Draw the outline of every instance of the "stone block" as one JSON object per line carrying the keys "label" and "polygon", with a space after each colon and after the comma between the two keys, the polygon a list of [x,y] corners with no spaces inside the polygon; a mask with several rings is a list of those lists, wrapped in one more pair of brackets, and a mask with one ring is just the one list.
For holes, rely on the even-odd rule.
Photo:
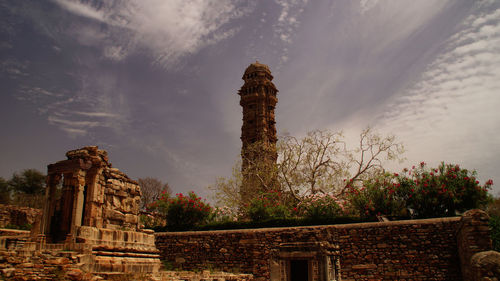
{"label": "stone block", "polygon": [[130,214],[126,214],[125,217],[125,222],[132,224],[137,224],[138,222],[138,217],[134,215]]}

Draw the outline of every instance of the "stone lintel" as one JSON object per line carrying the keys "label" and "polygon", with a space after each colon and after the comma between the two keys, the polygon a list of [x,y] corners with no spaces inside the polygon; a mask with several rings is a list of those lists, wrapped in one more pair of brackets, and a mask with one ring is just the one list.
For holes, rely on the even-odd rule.
{"label": "stone lintel", "polygon": [[91,168],[92,166],[92,162],[88,161],[84,161],[83,159],[72,159],[70,160],[66,160],[60,161],[54,164],[49,164],[48,167],[48,173],[49,175],[53,174],[57,174],[74,172],[80,170],[87,170]]}
{"label": "stone lintel", "polygon": [[319,253],[314,251],[315,252],[283,252],[279,253],[279,258],[284,259],[309,259],[321,256]]}

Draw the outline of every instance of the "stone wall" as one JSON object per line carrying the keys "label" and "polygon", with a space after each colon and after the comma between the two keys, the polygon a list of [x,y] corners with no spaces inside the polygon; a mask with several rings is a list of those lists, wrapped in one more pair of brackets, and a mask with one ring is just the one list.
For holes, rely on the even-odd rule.
{"label": "stone wall", "polygon": [[83,272],[78,266],[79,258],[75,253],[67,252],[54,252],[48,251],[40,252],[34,255],[26,255],[20,254],[14,251],[0,251],[0,279],[7,278],[6,280],[22,281],[27,280],[91,280],[92,276]]}
{"label": "stone wall", "polygon": [[[257,280],[281,280],[272,278],[272,262],[275,258],[276,250],[286,243],[297,243],[326,242],[338,246],[338,255],[342,280],[462,280],[460,264],[460,251],[456,241],[462,236],[463,220],[459,217],[433,219],[323,226],[218,231],[163,233],[156,233],[156,244],[163,259],[182,269],[189,270],[208,268],[219,268],[225,271],[235,271],[254,274]],[[475,234],[470,231],[467,236],[472,238]],[[470,247],[475,247],[474,241],[469,241]]]}
{"label": "stone wall", "polygon": [[28,225],[33,225],[37,219],[41,214],[41,210],[32,208],[9,205],[0,204],[0,228],[3,228],[7,226],[20,226],[20,227]]}
{"label": "stone wall", "polygon": [[22,281],[37,280],[42,280],[46,281],[53,280],[80,281],[134,281],[138,280],[145,281],[189,281],[212,280],[241,281],[251,281],[254,276],[246,274],[234,274],[230,273],[205,271],[200,272],[174,271],[163,271],[153,274],[146,274],[138,272],[132,272],[120,274],[96,274],[85,270],[83,264],[86,263],[85,256],[72,251],[46,250],[28,254],[18,251],[12,251],[0,250],[0,280]]}

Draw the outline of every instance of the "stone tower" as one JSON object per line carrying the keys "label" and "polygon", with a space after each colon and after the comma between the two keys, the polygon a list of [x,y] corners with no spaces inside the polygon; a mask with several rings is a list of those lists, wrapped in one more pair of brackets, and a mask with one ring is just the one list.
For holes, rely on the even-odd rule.
{"label": "stone tower", "polygon": [[277,157],[276,147],[277,135],[275,124],[275,108],[278,100],[277,95],[278,91],[272,81],[273,77],[268,66],[257,61],[246,68],[242,79],[244,80],[244,84],[239,91],[240,99],[240,104],[243,109],[243,121],[241,137],[242,143],[242,167],[243,183],[240,192],[244,203],[249,201],[259,192],[273,189],[277,189],[276,182],[275,169]]}

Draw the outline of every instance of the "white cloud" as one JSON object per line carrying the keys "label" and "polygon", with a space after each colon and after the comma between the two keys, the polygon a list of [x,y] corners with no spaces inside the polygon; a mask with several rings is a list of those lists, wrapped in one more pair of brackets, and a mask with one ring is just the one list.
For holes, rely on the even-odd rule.
{"label": "white cloud", "polygon": [[282,50],[283,55],[281,56],[280,61],[281,64],[288,62],[288,51],[286,47],[292,43],[294,35],[296,31],[300,25],[300,17],[308,3],[308,0],[274,0],[281,8],[279,16],[276,23],[273,26],[275,35],[285,46]]}
{"label": "white cloud", "polygon": [[[415,1],[387,0],[380,2],[377,0],[369,0],[365,1],[361,0],[359,11],[361,15],[360,19],[354,18],[366,25],[360,36],[365,44],[371,45],[373,54],[379,53],[392,47],[407,39],[440,13],[446,8],[451,1],[447,0]],[[379,37],[382,32],[383,36]]]}
{"label": "white cloud", "polygon": [[361,14],[365,14],[368,11],[376,6],[379,1],[380,0],[360,0],[360,12]]}
{"label": "white cloud", "polygon": [[22,62],[15,59],[8,58],[10,59],[8,59],[3,60],[0,64],[0,70],[8,75],[12,78],[25,77],[29,75],[27,71],[29,64],[29,62]]}
{"label": "white cloud", "polygon": [[500,180],[500,176],[495,167],[500,156],[498,145],[500,141],[500,56],[500,8],[482,13],[478,11],[464,22],[459,31],[446,42],[445,49],[427,68],[418,81],[386,107],[379,126],[402,137],[408,148],[408,159],[412,161],[428,160],[435,165],[440,161],[456,162],[478,170],[483,178],[491,177]]}
{"label": "white cloud", "polygon": [[49,116],[48,119],[49,123],[59,125],[63,125],[68,127],[85,128],[91,128],[96,127],[102,125],[98,122],[84,121],[75,121],[67,120],[55,117],[56,116]]}
{"label": "white cloud", "polygon": [[21,85],[16,97],[17,99],[30,102],[38,107],[38,113],[46,117],[49,124],[57,127],[72,137],[90,135],[98,128],[103,128],[116,132],[120,132],[127,123],[129,114],[128,101],[124,97],[122,93],[116,92],[117,83],[115,77],[110,73],[92,73],[87,75],[79,74],[74,74],[78,79],[77,90],[71,92],[58,89],[56,86],[54,89],[45,89],[38,86]]}
{"label": "white cloud", "polygon": [[77,129],[73,128],[63,127],[62,130],[66,132],[69,136],[75,138],[80,136],[84,136],[88,134],[87,130],[81,129]]}
{"label": "white cloud", "polygon": [[107,112],[88,112],[74,111],[73,113],[76,115],[91,117],[118,117],[119,115]]}
{"label": "white cloud", "polygon": [[57,3],[69,11],[81,16],[89,18],[103,22],[105,22],[105,16],[102,12],[98,11],[91,7],[77,1],[63,0],[53,0]]}
{"label": "white cloud", "polygon": [[[99,40],[95,45],[102,46],[104,43],[103,52],[104,57],[114,60],[122,60],[131,52],[145,48],[154,52],[154,60],[157,64],[167,67],[175,65],[182,56],[194,53],[206,46],[217,42],[233,35],[236,31],[227,27],[227,23],[251,12],[252,6],[239,7],[241,0],[172,0],[168,1],[160,0],[129,0],[104,2],[98,6],[93,6],[91,2],[75,0],[53,0],[67,10],[83,17],[108,24],[108,28],[103,29],[98,25],[91,27],[87,25],[76,28],[75,31],[80,37],[84,29],[84,36]],[[94,40],[85,40],[89,43]]]}

